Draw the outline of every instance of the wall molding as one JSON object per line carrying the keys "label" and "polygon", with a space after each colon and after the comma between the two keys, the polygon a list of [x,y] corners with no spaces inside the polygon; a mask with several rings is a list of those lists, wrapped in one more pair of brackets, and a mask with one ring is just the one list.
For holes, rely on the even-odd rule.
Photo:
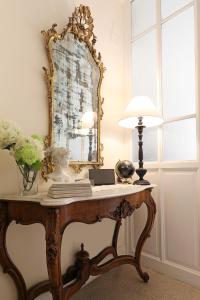
{"label": "wall molding", "polygon": [[[153,256],[143,252],[141,260],[142,260],[142,264],[143,266],[151,269],[161,273],[165,275],[175,279],[191,285],[195,287],[200,288],[200,271],[188,268],[166,260],[162,262],[160,258],[158,257]],[[134,251],[131,251],[131,254],[134,254]]]}

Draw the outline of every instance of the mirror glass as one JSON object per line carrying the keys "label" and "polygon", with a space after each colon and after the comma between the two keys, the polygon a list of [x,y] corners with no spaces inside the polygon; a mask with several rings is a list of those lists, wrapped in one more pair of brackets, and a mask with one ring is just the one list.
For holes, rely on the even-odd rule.
{"label": "mirror glass", "polygon": [[86,44],[75,38],[74,34],[68,32],[63,39],[59,40],[52,44],[52,55],[54,67],[53,98],[53,108],[52,123],[53,131],[52,142],[57,147],[64,147],[69,149],[71,154],[71,160],[76,161],[92,161],[97,162],[98,158],[97,154],[98,132],[98,86],[100,78],[100,71],[98,66],[94,60]]}

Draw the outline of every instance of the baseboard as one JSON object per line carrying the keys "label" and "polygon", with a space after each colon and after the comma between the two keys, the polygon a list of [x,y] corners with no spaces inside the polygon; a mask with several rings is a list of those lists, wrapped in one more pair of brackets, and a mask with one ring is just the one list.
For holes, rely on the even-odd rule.
{"label": "baseboard", "polygon": [[198,288],[200,288],[200,272],[196,270],[192,269],[176,264],[172,262],[166,261],[162,262],[159,258],[145,253],[142,254],[141,262],[145,270],[145,267],[149,268],[165,275],[178,280],[186,283]]}

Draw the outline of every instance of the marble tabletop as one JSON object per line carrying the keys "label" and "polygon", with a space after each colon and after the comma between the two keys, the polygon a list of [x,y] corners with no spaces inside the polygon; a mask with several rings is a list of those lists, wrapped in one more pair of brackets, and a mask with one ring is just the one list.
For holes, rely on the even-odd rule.
{"label": "marble tabletop", "polygon": [[156,187],[156,185],[154,184],[144,186],[136,185],[116,184],[114,185],[108,185],[96,186],[92,187],[92,196],[88,197],[82,197],[64,198],[54,199],[47,196],[47,192],[39,193],[35,195],[30,196],[12,195],[0,196],[0,200],[15,201],[19,201],[34,202],[39,203],[43,206],[60,206],[69,204],[75,202],[89,200],[98,200],[107,198],[111,198],[114,196],[118,197],[121,196],[129,195],[135,193],[143,191],[143,190]]}

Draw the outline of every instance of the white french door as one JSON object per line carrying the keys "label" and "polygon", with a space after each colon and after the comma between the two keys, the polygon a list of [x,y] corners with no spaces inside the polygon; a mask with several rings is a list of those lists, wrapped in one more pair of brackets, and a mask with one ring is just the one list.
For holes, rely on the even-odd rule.
{"label": "white french door", "polygon": [[[156,222],[152,234],[144,249],[144,258],[147,264],[200,287],[200,166],[200,26],[200,0],[132,0],[131,4],[132,10],[132,58],[133,62],[132,69],[133,96],[140,95],[149,96],[154,102],[163,115],[165,123],[159,128],[146,128],[144,135],[144,154],[145,166],[148,170],[147,178],[153,183],[158,183],[158,188],[153,192],[157,203],[158,211]],[[132,220],[131,229],[134,238],[130,243],[132,252],[140,231],[144,224],[146,211],[144,207],[142,210],[137,212]],[[137,139],[136,132],[133,132],[133,160],[137,162]]]}

